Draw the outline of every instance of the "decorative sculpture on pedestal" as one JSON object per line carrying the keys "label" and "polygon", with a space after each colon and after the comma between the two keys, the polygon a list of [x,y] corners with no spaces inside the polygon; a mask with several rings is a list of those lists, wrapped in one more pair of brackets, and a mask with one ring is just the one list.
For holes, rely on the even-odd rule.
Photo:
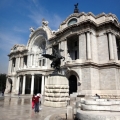
{"label": "decorative sculpture on pedestal", "polygon": [[52,55],[48,54],[43,54],[42,56],[47,58],[51,60],[52,60],[51,67],[53,67],[55,69],[54,72],[55,73],[61,72],[60,71],[61,60],[62,58],[64,62],[65,58],[66,57],[61,56],[59,52],[52,47],[53,51],[53,54]]}
{"label": "decorative sculpture on pedestal", "polygon": [[60,71],[61,59],[65,60],[65,57],[61,56],[59,52],[53,48],[53,52],[50,56],[50,54],[43,54],[42,56],[47,58],[51,60],[52,60],[51,67],[55,68],[54,69],[54,71],[52,75],[51,73],[48,77],[47,81],[44,82],[46,82],[45,89],[45,98],[44,105],[54,107],[65,107],[67,104],[68,99],[69,101],[69,91],[68,78],[67,80],[66,76],[59,74],[58,74]]}

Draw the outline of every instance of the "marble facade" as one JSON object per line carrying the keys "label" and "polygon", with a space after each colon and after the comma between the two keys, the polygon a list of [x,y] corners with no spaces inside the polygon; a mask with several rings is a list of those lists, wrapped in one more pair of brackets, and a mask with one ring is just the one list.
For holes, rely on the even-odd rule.
{"label": "marble facade", "polygon": [[92,12],[86,13],[83,12],[79,13],[74,13],[67,17],[66,20],[61,23],[57,31],[53,31],[49,28],[47,20],[42,21],[42,26],[37,28],[38,29],[30,28],[30,32],[31,31],[27,45],[14,45],[10,52],[9,57],[9,62],[7,80],[5,94],[10,92],[13,94],[18,94],[19,91],[22,94],[32,94],[38,92],[44,95],[45,89],[45,85],[47,85],[48,75],[52,73],[53,69],[50,66],[51,61],[48,59],[42,57],[42,54],[46,53],[48,54],[52,54],[52,45],[57,51],[59,47],[61,55],[65,57],[65,61],[61,61],[61,74],[66,76],[68,78],[69,86],[69,94],[75,93],[80,94],[89,95],[93,95],[97,93],[101,95],[120,95],[120,24],[117,18],[114,14],[107,14],[103,13],[96,16]]}

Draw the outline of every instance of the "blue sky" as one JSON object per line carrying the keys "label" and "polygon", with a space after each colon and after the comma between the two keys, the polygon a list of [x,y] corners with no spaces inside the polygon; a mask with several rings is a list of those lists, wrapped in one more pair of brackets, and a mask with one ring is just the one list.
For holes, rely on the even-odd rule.
{"label": "blue sky", "polygon": [[7,73],[8,65],[8,56],[7,56],[9,53],[11,48],[16,44],[22,44],[27,45],[27,44],[29,37],[30,32],[29,29],[30,27],[34,27],[35,29],[41,26],[41,22],[43,18],[48,21],[49,21],[49,26],[52,30],[56,30],[58,29],[61,22],[66,19],[69,15],[73,13],[74,9],[74,4],[79,3],[78,7],[80,11],[80,12],[84,12],[86,13],[91,12],[96,15],[97,15],[103,12],[107,14],[112,13],[116,15],[119,20],[120,20],[120,0],[0,0],[0,73]]}

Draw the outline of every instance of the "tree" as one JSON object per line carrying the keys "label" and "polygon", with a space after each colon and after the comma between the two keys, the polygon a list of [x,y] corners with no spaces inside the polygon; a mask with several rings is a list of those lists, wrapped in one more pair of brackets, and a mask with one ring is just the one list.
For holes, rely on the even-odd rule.
{"label": "tree", "polygon": [[0,74],[0,91],[5,90],[6,84],[6,74]]}

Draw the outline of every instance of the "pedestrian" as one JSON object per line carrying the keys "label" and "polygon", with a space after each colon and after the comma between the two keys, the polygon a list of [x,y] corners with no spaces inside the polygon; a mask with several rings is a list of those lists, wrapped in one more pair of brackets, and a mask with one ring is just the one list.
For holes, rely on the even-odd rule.
{"label": "pedestrian", "polygon": [[38,112],[39,112],[39,102],[40,94],[37,94],[35,97],[35,113]]}
{"label": "pedestrian", "polygon": [[35,94],[33,94],[32,101],[32,109],[34,109],[35,105]]}
{"label": "pedestrian", "polygon": [[96,94],[95,93],[96,98],[97,96],[99,100],[100,99],[100,95]]}
{"label": "pedestrian", "polygon": [[41,105],[42,96],[43,95],[39,94],[40,95],[39,102],[39,110],[42,110]]}
{"label": "pedestrian", "polygon": [[20,90],[18,93],[18,97],[20,98]]}
{"label": "pedestrian", "polygon": [[2,96],[4,96],[4,88],[2,91]]}

